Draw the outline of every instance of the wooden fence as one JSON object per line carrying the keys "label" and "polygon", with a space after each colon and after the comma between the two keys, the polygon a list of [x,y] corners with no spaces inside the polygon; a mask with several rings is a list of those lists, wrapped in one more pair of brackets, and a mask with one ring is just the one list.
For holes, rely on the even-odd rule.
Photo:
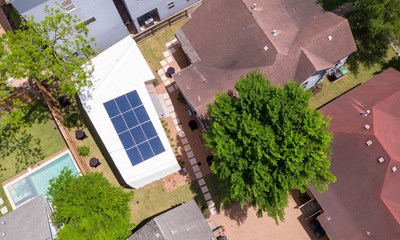
{"label": "wooden fence", "polygon": [[201,5],[201,1],[192,6],[168,18],[160,22],[155,25],[148,28],[134,35],[133,34],[133,39],[138,43],[145,40],[149,38],[168,27],[173,25],[184,19],[188,18],[192,12],[196,9]]}
{"label": "wooden fence", "polygon": [[53,117],[66,143],[78,165],[80,169],[83,174],[91,172],[89,167],[82,157],[78,152],[77,148],[78,148],[73,138],[67,128],[64,126],[61,112],[59,108],[56,103],[57,103],[53,97],[50,93],[45,87],[40,84],[37,84],[39,89],[43,96],[47,105],[48,106]]}

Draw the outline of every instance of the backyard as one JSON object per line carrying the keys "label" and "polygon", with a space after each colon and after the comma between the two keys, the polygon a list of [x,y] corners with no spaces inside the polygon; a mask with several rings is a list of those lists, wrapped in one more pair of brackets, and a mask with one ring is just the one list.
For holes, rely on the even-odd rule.
{"label": "backyard", "polygon": [[[3,182],[21,172],[25,170],[30,166],[35,164],[45,159],[66,148],[65,143],[50,113],[45,105],[41,101],[36,101],[31,103],[29,113],[27,116],[27,122],[29,123],[29,127],[22,133],[23,137],[24,138],[9,142],[5,145],[1,146],[0,153],[0,181]],[[11,210],[11,207],[5,194],[3,188],[1,188],[0,195],[6,203],[9,210]]]}

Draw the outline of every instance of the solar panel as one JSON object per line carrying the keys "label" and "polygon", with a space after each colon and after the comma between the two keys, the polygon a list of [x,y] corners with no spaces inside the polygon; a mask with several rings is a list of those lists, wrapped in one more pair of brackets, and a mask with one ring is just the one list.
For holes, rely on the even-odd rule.
{"label": "solar panel", "polygon": [[108,101],[103,104],[112,122],[115,129],[126,152],[133,166],[149,159],[165,151],[165,149],[157,133],[137,92],[138,91],[133,91]]}

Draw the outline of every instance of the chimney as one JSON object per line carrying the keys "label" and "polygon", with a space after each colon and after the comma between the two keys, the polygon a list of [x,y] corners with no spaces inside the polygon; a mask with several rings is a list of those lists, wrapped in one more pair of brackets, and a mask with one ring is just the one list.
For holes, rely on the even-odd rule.
{"label": "chimney", "polygon": [[367,147],[368,146],[372,145],[372,140],[367,140],[366,143]]}
{"label": "chimney", "polygon": [[392,171],[394,174],[397,170],[397,167],[395,166],[392,167]]}
{"label": "chimney", "polygon": [[369,124],[365,124],[364,127],[367,131],[368,130],[371,128]]}
{"label": "chimney", "polygon": [[328,41],[331,41],[333,39],[331,35],[328,36]]}
{"label": "chimney", "polygon": [[385,161],[383,157],[380,157],[376,160],[381,164]]}

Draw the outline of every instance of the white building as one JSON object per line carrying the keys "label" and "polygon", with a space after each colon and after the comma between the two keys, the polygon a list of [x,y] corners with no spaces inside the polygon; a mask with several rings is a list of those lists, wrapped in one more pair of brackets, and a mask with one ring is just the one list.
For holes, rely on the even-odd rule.
{"label": "white building", "polygon": [[92,59],[94,69],[92,81],[93,85],[89,88],[82,90],[80,97],[83,106],[97,132],[124,180],[128,185],[134,188],[139,188],[179,170],[180,168],[175,157],[145,85],[145,82],[153,80],[154,76],[136,44],[131,37],[127,37],[122,40]]}
{"label": "white building", "polygon": [[96,45],[91,46],[97,53],[109,47],[129,35],[129,33],[122,20],[113,1],[109,0],[94,0],[90,1],[84,0],[7,0],[6,2],[11,3],[22,17],[33,17],[35,20],[40,21],[44,19],[46,15],[45,10],[46,6],[53,9],[59,8],[69,14],[78,18],[86,25],[89,30],[89,37],[94,38]]}

